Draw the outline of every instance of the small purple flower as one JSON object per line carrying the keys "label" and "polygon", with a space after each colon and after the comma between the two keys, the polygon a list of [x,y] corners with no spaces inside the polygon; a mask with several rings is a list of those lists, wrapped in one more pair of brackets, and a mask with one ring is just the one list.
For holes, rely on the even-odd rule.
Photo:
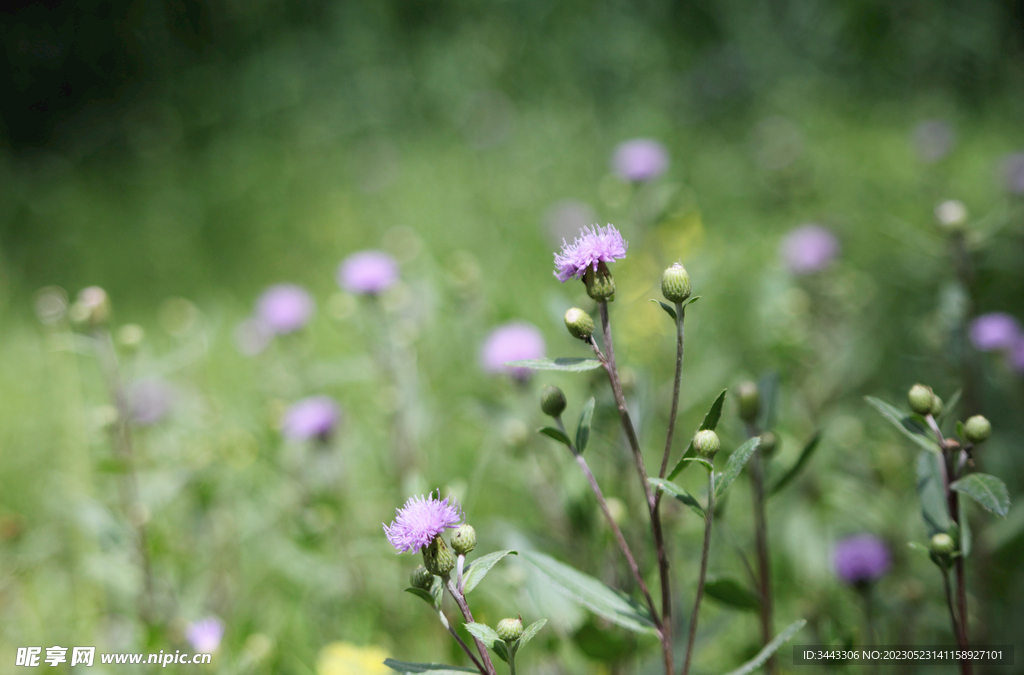
{"label": "small purple flower", "polygon": [[389,541],[399,553],[416,551],[427,545],[446,530],[456,528],[464,518],[461,507],[452,496],[440,501],[439,490],[436,499],[432,493],[425,496],[411,497],[396,513],[396,517],[390,527],[385,525],[384,530]]}
{"label": "small purple flower", "polygon": [[834,234],[824,227],[814,224],[807,224],[790,231],[783,239],[780,249],[783,260],[791,272],[799,275],[812,273],[823,269],[829,265],[839,253],[839,243]]}
{"label": "small purple flower", "polygon": [[1001,164],[1003,179],[1007,190],[1011,193],[1017,195],[1024,195],[1024,152],[1015,152],[1004,157]]}
{"label": "small purple flower", "polygon": [[339,267],[337,274],[337,281],[342,288],[350,293],[371,295],[383,292],[395,283],[398,278],[398,265],[394,258],[385,252],[374,250],[365,250],[351,255],[344,260]]}
{"label": "small purple flower", "polygon": [[870,534],[861,534],[848,537],[837,543],[834,553],[834,559],[837,576],[844,582],[850,584],[862,584],[876,580],[887,572],[891,563],[889,551],[884,542],[879,538]]}
{"label": "small purple flower", "polygon": [[512,361],[543,358],[545,353],[545,342],[539,330],[530,323],[512,322],[494,329],[489,335],[483,345],[480,355],[481,366],[487,373],[507,373],[518,379],[526,379],[529,375],[529,369],[505,366],[507,362]]}
{"label": "small purple flower", "polygon": [[570,278],[580,279],[590,267],[597,271],[599,261],[609,263],[625,257],[628,245],[614,226],[610,224],[605,228],[595,225],[591,228],[585,227],[581,230],[581,234],[571,245],[564,240],[561,251],[555,254],[555,276],[563,283]]}
{"label": "small purple flower", "polygon": [[1013,348],[1021,338],[1021,328],[1017,320],[1011,315],[1000,312],[993,312],[978,316],[971,323],[969,329],[969,336],[971,341],[978,350],[983,351],[1006,350]]}
{"label": "small purple flower", "polygon": [[172,408],[174,392],[170,385],[161,379],[147,379],[135,382],[128,389],[126,397],[132,422],[141,426],[147,426],[155,424],[165,418]]}
{"label": "small purple flower", "polygon": [[936,162],[944,157],[953,149],[956,139],[954,130],[951,124],[942,120],[926,120],[917,125],[913,132],[913,142],[920,161],[930,164]]}
{"label": "small purple flower", "polygon": [[256,317],[269,331],[275,334],[287,334],[301,329],[309,320],[313,313],[315,306],[311,297],[302,287],[292,284],[280,284],[269,287],[257,300]]}
{"label": "small purple flower", "polygon": [[224,625],[218,618],[211,616],[189,624],[185,632],[186,639],[195,651],[199,653],[213,653],[218,649],[224,633]]}
{"label": "small purple flower", "polygon": [[661,143],[651,139],[635,139],[621,144],[617,147],[612,160],[612,168],[617,175],[624,180],[634,182],[644,182],[652,180],[663,174],[669,166],[669,159],[667,151]]}
{"label": "small purple flower", "polygon": [[328,439],[338,423],[340,416],[340,410],[336,402],[330,396],[315,396],[300,400],[294,404],[286,411],[282,425],[282,433],[287,437],[296,441],[303,441],[313,439]]}

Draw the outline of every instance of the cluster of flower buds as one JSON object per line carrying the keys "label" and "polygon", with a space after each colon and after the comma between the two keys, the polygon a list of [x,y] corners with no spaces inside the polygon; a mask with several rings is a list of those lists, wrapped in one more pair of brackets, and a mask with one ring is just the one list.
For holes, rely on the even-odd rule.
{"label": "cluster of flower buds", "polygon": [[942,399],[935,394],[930,386],[922,384],[916,384],[908,391],[908,402],[913,412],[924,416],[928,415],[937,416],[942,412],[943,406]]}

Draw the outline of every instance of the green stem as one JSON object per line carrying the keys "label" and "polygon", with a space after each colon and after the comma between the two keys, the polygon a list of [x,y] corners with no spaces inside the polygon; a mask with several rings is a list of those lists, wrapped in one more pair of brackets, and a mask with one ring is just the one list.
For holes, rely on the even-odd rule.
{"label": "green stem", "polygon": [[715,504],[715,474],[713,468],[709,472],[709,492],[706,513],[706,524],[697,592],[693,610],[690,622],[687,649],[682,675],[688,675],[690,667],[698,622],[699,613],[705,587]]}
{"label": "green stem", "polygon": [[512,644],[506,641],[506,645],[508,653],[508,663],[510,671],[510,675],[516,675],[515,660],[515,651]]}

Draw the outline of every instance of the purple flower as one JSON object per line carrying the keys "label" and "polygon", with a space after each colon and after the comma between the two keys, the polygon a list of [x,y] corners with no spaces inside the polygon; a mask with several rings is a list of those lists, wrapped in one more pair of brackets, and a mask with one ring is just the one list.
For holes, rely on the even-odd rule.
{"label": "purple flower", "polygon": [[531,324],[519,322],[512,322],[494,329],[489,335],[483,345],[480,355],[481,366],[487,373],[507,373],[519,379],[525,379],[530,373],[529,369],[506,366],[507,362],[512,361],[543,358],[545,353],[545,342],[539,330]]}
{"label": "purple flower", "polygon": [[385,252],[374,250],[366,250],[351,255],[342,262],[337,273],[337,281],[344,290],[354,294],[377,294],[383,292],[398,280],[398,265],[394,258]]}
{"label": "purple flower", "polygon": [[625,181],[642,182],[653,180],[663,174],[669,166],[669,156],[663,145],[653,139],[635,139],[621,144],[617,147],[612,160],[612,167],[615,173]]}
{"label": "purple flower", "polygon": [[131,419],[136,425],[147,426],[155,424],[163,419],[170,412],[175,394],[169,384],[162,380],[156,379],[147,379],[135,382],[128,389],[126,396]]}
{"label": "purple flower", "polygon": [[790,231],[783,239],[780,249],[783,260],[791,272],[795,274],[809,274],[825,268],[832,262],[839,252],[839,243],[836,237],[827,229],[817,224],[807,224]]}
{"label": "purple flower", "polygon": [[275,334],[286,334],[299,330],[308,322],[314,311],[314,302],[307,292],[301,287],[293,284],[280,284],[269,287],[257,300],[256,317],[269,331]]}
{"label": "purple flower", "polygon": [[302,441],[313,439],[327,439],[332,433],[340,418],[340,411],[336,402],[330,396],[315,396],[300,400],[294,404],[286,411],[282,425],[282,431],[285,436],[293,440]]}
{"label": "purple flower", "polygon": [[981,315],[972,321],[969,328],[969,336],[971,341],[979,351],[1006,350],[1013,348],[1021,338],[1021,329],[1019,324],[1013,316],[1000,312],[994,312]]}
{"label": "purple flower", "polygon": [[211,653],[217,651],[224,633],[224,625],[218,618],[211,616],[189,624],[185,632],[186,639],[195,651],[201,653]]}
{"label": "purple flower", "polygon": [[1024,195],[1024,152],[1018,152],[1007,155],[1003,160],[1001,167],[1006,189],[1013,194],[1020,195]]}
{"label": "purple flower", "polygon": [[891,563],[889,551],[884,542],[876,536],[869,534],[861,534],[848,537],[842,540],[835,546],[834,559],[837,576],[844,582],[850,584],[861,584],[876,580],[887,572]]}
{"label": "purple flower", "polygon": [[936,162],[946,156],[953,148],[955,144],[955,133],[953,128],[948,122],[941,120],[926,120],[916,126],[913,132],[913,142],[920,161],[930,164]]}
{"label": "purple flower", "polygon": [[580,279],[589,268],[593,268],[596,272],[599,262],[609,263],[625,257],[628,245],[614,226],[610,224],[605,228],[595,225],[591,228],[585,227],[581,230],[581,234],[571,245],[564,241],[561,252],[555,254],[555,276],[563,283],[570,278]]}
{"label": "purple flower", "polygon": [[411,497],[404,506],[396,511],[396,517],[390,527],[385,525],[384,530],[389,541],[399,553],[406,552],[414,552],[427,545],[447,529],[455,528],[461,523],[463,516],[460,505],[452,496],[440,501],[439,492],[436,499],[432,493],[425,496]]}

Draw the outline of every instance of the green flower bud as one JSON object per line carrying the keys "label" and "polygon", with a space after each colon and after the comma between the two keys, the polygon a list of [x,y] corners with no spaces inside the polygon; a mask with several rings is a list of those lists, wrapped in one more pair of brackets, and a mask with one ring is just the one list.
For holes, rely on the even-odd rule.
{"label": "green flower bud", "polygon": [[764,458],[769,458],[774,454],[778,444],[778,440],[775,434],[771,432],[765,432],[760,435],[761,441],[758,447],[758,453],[759,451]]}
{"label": "green flower bud", "polygon": [[410,576],[410,586],[414,588],[425,590],[430,590],[433,584],[434,575],[428,571],[425,567],[421,565],[414,570]]}
{"label": "green flower bud", "polygon": [[592,336],[595,326],[594,322],[591,316],[582,309],[573,307],[569,309],[565,315],[565,323],[568,330],[572,336],[582,340],[587,340]]}
{"label": "green flower bud", "polygon": [[663,275],[661,287],[663,295],[669,301],[675,303],[682,303],[690,297],[692,288],[690,278],[684,267],[680,263],[676,263],[671,267],[666,269]]}
{"label": "green flower bud", "polygon": [[501,639],[510,642],[518,639],[523,634],[523,627],[521,619],[517,618],[506,618],[499,621],[496,628],[496,632]]}
{"label": "green flower bud", "polygon": [[759,392],[756,384],[751,381],[746,381],[737,386],[737,397],[739,408],[739,415],[742,421],[750,423],[754,421],[757,417],[760,405]]}
{"label": "green flower bud", "polygon": [[956,549],[956,544],[952,537],[945,533],[938,533],[933,535],[930,541],[930,550],[933,555],[942,558],[946,558],[952,554]]}
{"label": "green flower bud", "polygon": [[988,439],[991,434],[992,429],[991,424],[984,416],[976,415],[968,419],[964,426],[964,431],[965,439],[973,444],[979,444]]}
{"label": "green flower bud", "polygon": [[604,262],[599,262],[596,271],[592,266],[588,268],[584,275],[583,280],[586,286],[588,296],[599,301],[609,301],[614,300],[615,284],[613,277]]}
{"label": "green flower bud", "polygon": [[456,559],[455,555],[440,536],[436,536],[429,545],[422,549],[425,568],[431,573],[443,577],[451,572],[456,563]]}
{"label": "green flower bud", "polygon": [[922,384],[916,384],[908,391],[908,401],[912,410],[919,415],[926,415],[930,414],[934,404],[935,395],[930,387]]}
{"label": "green flower bud", "polygon": [[942,399],[938,396],[934,394],[933,400],[933,404],[930,413],[933,417],[938,417],[942,412],[943,407],[943,403]]}
{"label": "green flower bud", "polygon": [[709,459],[713,457],[721,449],[721,444],[718,436],[714,431],[709,430],[701,430],[696,433],[693,439],[694,448],[701,457]]}
{"label": "green flower bud", "polygon": [[476,533],[474,528],[468,524],[463,524],[456,529],[451,537],[451,545],[455,552],[460,555],[465,555],[471,552],[475,548],[477,541]]}
{"label": "green flower bud", "polygon": [[563,413],[566,408],[567,404],[564,394],[560,388],[548,385],[544,387],[541,397],[541,408],[543,413],[554,418],[558,417]]}

